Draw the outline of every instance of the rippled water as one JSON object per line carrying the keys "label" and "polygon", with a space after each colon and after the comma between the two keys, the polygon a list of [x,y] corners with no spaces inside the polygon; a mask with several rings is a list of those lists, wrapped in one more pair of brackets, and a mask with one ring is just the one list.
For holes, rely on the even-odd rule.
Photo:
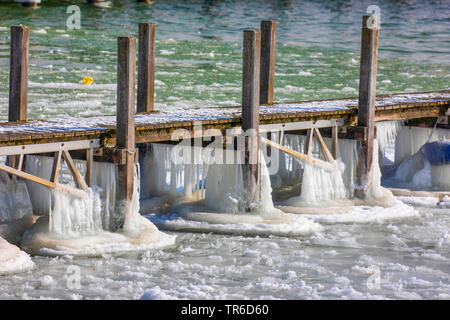
{"label": "rippled water", "polygon": [[[258,27],[261,19],[277,19],[278,25],[275,101],[285,101],[356,96],[358,87],[360,24],[368,4],[376,4],[381,8],[380,55],[377,88],[379,93],[449,89],[450,75],[450,1],[379,1],[375,3],[343,0],[323,3],[316,1],[156,1],[150,6],[132,1],[112,1],[109,8],[92,7],[81,1],[44,1],[38,10],[25,9],[16,4],[0,3],[0,121],[7,118],[9,63],[9,26],[21,23],[31,28],[29,118],[50,118],[56,116],[85,116],[115,113],[116,65],[116,37],[124,35],[137,35],[137,23],[145,21],[157,22],[156,108],[163,108],[235,105],[240,103],[242,29]],[[206,234],[178,233],[177,246],[171,249],[118,257],[108,256],[88,259],[67,257],[58,258],[32,257],[38,268],[29,273],[0,278],[0,299],[45,298],[113,298],[128,299],[139,298],[145,293],[146,298],[230,299],[253,298],[301,299],[382,298],[409,299],[450,299],[450,209],[427,208],[428,202],[416,201],[417,216],[369,222],[323,223],[324,230],[310,237],[300,238],[269,237],[265,238]],[[68,30],[65,25],[67,6],[74,3],[81,7],[81,30]],[[67,268],[72,265],[81,266],[81,290],[70,290],[67,286]],[[83,76],[93,76],[95,84],[87,87],[80,84]],[[367,281],[379,275],[379,286],[374,287]]]}
{"label": "rippled water", "polygon": [[[259,27],[261,19],[277,19],[278,25],[275,101],[285,101],[356,96],[358,84],[361,17],[367,11],[367,5],[358,1],[337,1],[324,3],[312,1],[154,1],[151,6],[133,1],[112,1],[109,8],[94,7],[82,1],[57,1],[45,0],[37,11],[24,8],[17,4],[0,3],[0,121],[7,118],[7,109],[9,66],[9,26],[21,23],[31,28],[29,118],[47,118],[64,115],[83,116],[115,113],[116,67],[117,36],[137,35],[139,22],[151,21],[157,23],[156,108],[215,106],[240,104],[241,97],[242,29]],[[449,1],[435,1],[424,4],[420,1],[379,1],[381,16],[378,81],[377,85],[378,93],[387,93],[447,89],[450,77],[450,8]],[[81,30],[70,30],[66,28],[67,6],[76,3],[81,8]],[[81,80],[85,75],[95,78],[95,85],[81,86]]]}

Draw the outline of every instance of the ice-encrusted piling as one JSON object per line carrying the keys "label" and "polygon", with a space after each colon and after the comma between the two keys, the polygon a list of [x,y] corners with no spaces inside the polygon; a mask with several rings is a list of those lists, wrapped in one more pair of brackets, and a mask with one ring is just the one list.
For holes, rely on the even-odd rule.
{"label": "ice-encrusted piling", "polygon": [[118,164],[118,199],[122,213],[118,216],[120,221],[116,221],[116,226],[120,228],[122,226],[129,211],[134,189],[135,151],[135,128],[134,124],[135,106],[135,74],[136,40],[134,37],[118,37],[118,44],[117,84],[117,123],[116,146],[119,151],[124,153],[125,163]]}
{"label": "ice-encrusted piling", "polygon": [[259,189],[259,165],[258,161],[259,151],[259,109],[260,87],[260,66],[261,44],[260,30],[245,30],[243,38],[243,65],[242,88],[242,128],[245,134],[245,151],[244,178],[244,183],[249,193],[249,202],[259,201],[260,194]]}
{"label": "ice-encrusted piling", "polygon": [[364,15],[362,21],[361,46],[360,77],[359,88],[358,111],[358,126],[363,128],[366,133],[361,141],[362,152],[358,166],[358,180],[359,188],[356,196],[366,199],[368,190],[368,174],[371,168],[373,157],[373,146],[375,134],[374,124],[375,116],[376,77],[377,69],[378,41],[379,31],[377,25],[377,15]]}
{"label": "ice-encrusted piling", "polygon": [[137,109],[137,112],[149,113],[153,111],[154,107],[154,92],[155,70],[155,49],[156,27],[156,23],[139,23],[139,40],[138,73]]}
{"label": "ice-encrusted piling", "polygon": [[262,21],[260,29],[261,31],[261,43],[260,76],[260,104],[273,104],[274,81],[275,65],[276,43],[277,21]]}

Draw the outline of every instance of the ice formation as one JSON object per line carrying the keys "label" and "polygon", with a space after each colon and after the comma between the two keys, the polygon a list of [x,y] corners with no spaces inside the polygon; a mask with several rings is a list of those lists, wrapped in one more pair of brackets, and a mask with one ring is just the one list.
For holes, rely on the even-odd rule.
{"label": "ice formation", "polygon": [[23,232],[32,225],[33,221],[31,202],[24,182],[11,178],[4,172],[0,172],[0,275],[5,275],[28,271],[35,267],[29,256],[14,245],[20,242]]}
{"label": "ice formation", "polygon": [[[144,198],[152,195],[160,199],[166,199],[175,193],[178,197],[167,210],[165,214],[158,208],[147,205],[147,212],[141,210],[142,213],[152,213],[147,216],[159,227],[172,230],[193,231],[256,235],[303,235],[321,230],[321,226],[309,220],[284,213],[274,207],[271,194],[272,190],[270,179],[264,157],[261,156],[261,162],[260,201],[254,202],[249,201],[249,197],[244,185],[242,164],[217,164],[199,160],[193,164],[179,164],[169,161],[174,147],[170,145],[158,144],[153,144],[141,163],[144,169],[142,177],[143,181],[154,181],[152,186],[143,186],[141,203],[157,203]],[[148,175],[158,169],[157,181]],[[191,149],[192,153],[202,154],[199,150]],[[158,168],[148,169],[149,164]],[[238,155],[231,153],[236,160]]]}
{"label": "ice formation", "polygon": [[427,142],[432,142],[436,143],[439,141],[448,143],[450,139],[450,131],[438,128],[434,129],[430,128],[408,127],[402,126],[399,130],[395,145],[395,161],[397,168],[394,177],[396,181],[404,183],[404,187],[418,189],[429,189],[450,190],[450,164],[446,163],[439,164],[431,163],[421,148],[428,146]]}
{"label": "ice formation", "polygon": [[[45,204],[38,204],[38,208],[48,210],[46,214],[42,215],[31,228],[26,231],[21,246],[26,252],[37,254],[57,255],[61,254],[84,255],[96,255],[108,252],[122,252],[162,247],[174,244],[174,238],[159,232],[151,222],[139,215],[139,170],[136,168],[134,193],[129,212],[121,212],[121,205],[116,199],[116,184],[117,174],[115,165],[106,163],[94,163],[94,187],[82,198],[77,198],[62,192],[54,190],[50,192],[50,199],[44,198]],[[43,164],[27,167],[27,169],[37,168],[37,175],[42,173]],[[118,221],[124,221],[122,225],[118,225]],[[38,157],[32,161],[39,162]]]}
{"label": "ice formation", "polygon": [[34,264],[30,257],[26,253],[22,251],[16,246],[9,243],[0,236],[0,276],[13,274],[22,272],[26,272],[34,268]]}

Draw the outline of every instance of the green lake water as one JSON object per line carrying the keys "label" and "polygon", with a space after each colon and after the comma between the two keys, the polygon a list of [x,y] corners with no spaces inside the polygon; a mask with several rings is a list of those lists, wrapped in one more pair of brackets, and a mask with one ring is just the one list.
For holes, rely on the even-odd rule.
{"label": "green lake water", "polygon": [[[155,1],[150,5],[131,0],[106,2],[105,7],[92,6],[83,1],[65,1],[43,0],[38,9],[23,8],[20,4],[0,1],[0,120],[7,119],[10,26],[20,24],[30,26],[29,118],[48,119],[54,117],[74,116],[79,117],[115,113],[117,36],[137,35],[139,22],[157,22],[156,108],[185,108],[241,104],[242,30],[249,28],[258,28],[262,19],[274,19],[278,21],[275,93],[275,101],[292,101],[356,96],[358,88],[359,58],[361,19],[368,6],[375,4],[379,6],[381,20],[377,90],[379,94],[449,89],[450,75],[450,1],[432,1],[425,3],[418,1],[325,1]],[[81,11],[81,30],[69,30],[65,23],[70,14],[66,12],[68,5],[77,4]],[[93,85],[87,86],[80,84],[83,76],[91,76],[95,81]]]}

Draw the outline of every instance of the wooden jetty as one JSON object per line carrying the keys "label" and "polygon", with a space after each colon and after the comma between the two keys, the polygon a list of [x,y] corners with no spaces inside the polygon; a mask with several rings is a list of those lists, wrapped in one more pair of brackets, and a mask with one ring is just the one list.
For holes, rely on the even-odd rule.
{"label": "wooden jetty", "polygon": [[[137,91],[137,113],[135,99],[136,41],[135,37],[118,37],[117,114],[98,117],[43,120],[30,120],[26,119],[29,31],[27,27],[11,27],[11,56],[9,122],[0,124],[0,156],[8,156],[7,164],[0,165],[0,169],[18,177],[31,180],[51,188],[78,192],[57,184],[57,172],[62,157],[69,166],[80,189],[85,190],[91,183],[92,161],[115,162],[119,167],[119,187],[124,200],[130,201],[134,177],[133,166],[137,159],[136,145],[155,142],[172,142],[172,136],[177,129],[184,129],[196,137],[227,134],[227,130],[240,129],[252,129],[256,133],[247,136],[246,150],[259,149],[261,140],[258,133],[307,130],[308,137],[322,139],[319,128],[324,128],[323,133],[333,137],[333,150],[326,152],[331,163],[337,155],[337,138],[360,139],[363,147],[362,160],[357,173],[363,185],[373,157],[371,148],[375,135],[375,121],[401,120],[428,123],[437,121],[441,127],[449,128],[450,90],[375,96],[378,43],[378,30],[375,23],[368,25],[367,20],[374,21],[377,16],[363,16],[361,51],[360,86],[359,96],[354,98],[320,100],[285,103],[273,103],[276,28],[276,21],[262,21],[261,30],[244,30],[242,100],[242,106],[209,108],[154,110],[155,24],[146,23],[139,26],[139,58]],[[44,154],[54,155],[54,172],[50,181],[29,175],[22,171],[23,157],[28,154]],[[246,166],[253,183],[258,183],[258,167],[250,157],[246,157]],[[73,164],[73,158],[87,159],[86,178],[82,178]]]}

